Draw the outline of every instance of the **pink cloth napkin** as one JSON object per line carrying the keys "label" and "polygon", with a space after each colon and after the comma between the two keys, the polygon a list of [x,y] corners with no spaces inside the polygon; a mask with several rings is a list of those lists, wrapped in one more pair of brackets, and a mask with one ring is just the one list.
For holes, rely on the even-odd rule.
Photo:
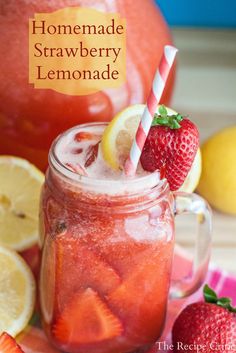
{"label": "pink cloth napkin", "polygon": [[[203,299],[202,296],[202,287],[196,293],[187,298],[170,301],[169,303],[165,328],[162,336],[158,341],[147,353],[167,353],[173,351],[168,347],[171,343],[171,329],[175,319],[183,308],[189,304]],[[51,346],[41,328],[36,326],[28,326],[26,330],[18,336],[18,341],[25,353],[59,353],[58,350]],[[213,266],[210,266],[205,282],[216,291],[219,296],[226,296],[232,298],[234,305],[236,305],[236,276],[231,275]],[[182,277],[191,267],[191,261],[186,257],[182,251],[178,251],[175,255],[174,262],[174,269],[173,277],[176,278]]]}

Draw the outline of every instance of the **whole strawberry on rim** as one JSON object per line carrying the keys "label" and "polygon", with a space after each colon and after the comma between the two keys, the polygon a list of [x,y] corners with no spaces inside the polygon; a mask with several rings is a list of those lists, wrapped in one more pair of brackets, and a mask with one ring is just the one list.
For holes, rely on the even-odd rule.
{"label": "whole strawberry on rim", "polygon": [[146,140],[141,156],[140,161],[144,170],[151,172],[156,170],[160,170],[161,176],[166,178],[172,191],[179,189],[187,176],[192,165],[199,146],[199,133],[197,128],[193,122],[179,114],[169,116],[165,106],[161,105],[158,110],[158,114],[155,114],[152,125]]}
{"label": "whole strawberry on rim", "polygon": [[197,353],[236,353],[236,308],[232,307],[230,299],[225,297],[218,298],[215,292],[206,284],[204,287],[204,294],[205,302],[199,302],[188,305],[180,314],[175,321],[172,331],[172,340],[174,347],[174,352]]}

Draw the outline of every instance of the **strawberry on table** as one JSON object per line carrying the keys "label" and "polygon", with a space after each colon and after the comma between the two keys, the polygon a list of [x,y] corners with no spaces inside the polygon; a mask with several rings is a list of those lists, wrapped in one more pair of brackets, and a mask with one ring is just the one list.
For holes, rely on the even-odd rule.
{"label": "strawberry on table", "polygon": [[152,172],[156,170],[160,170],[162,175],[166,178],[169,183],[171,190],[176,190],[180,188],[188,174],[193,163],[199,144],[199,133],[196,126],[188,119],[178,114],[176,114],[169,116],[165,106],[161,105],[158,111],[159,114],[155,114],[152,125],[146,140],[140,159],[143,169],[147,171]]}
{"label": "strawberry on table", "polygon": [[172,332],[172,340],[175,348],[175,352],[196,353],[236,353],[236,309],[232,307],[230,298],[218,298],[215,292],[206,285],[205,284],[204,291],[205,302],[199,302],[191,304],[184,309],[175,321]]}
{"label": "strawberry on table", "polygon": [[0,352],[3,353],[24,353],[23,351],[17,343],[16,343],[15,339],[11,337],[8,333],[4,332],[0,335]]}

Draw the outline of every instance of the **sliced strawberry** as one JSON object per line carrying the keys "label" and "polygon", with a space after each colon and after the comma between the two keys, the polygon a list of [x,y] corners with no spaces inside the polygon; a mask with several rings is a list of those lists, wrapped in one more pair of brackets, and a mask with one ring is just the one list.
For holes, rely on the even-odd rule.
{"label": "sliced strawberry", "polygon": [[56,280],[55,275],[56,260],[55,255],[55,242],[49,235],[45,239],[41,258],[40,281],[39,279],[40,302],[41,312],[43,316],[43,320],[47,323],[50,323],[52,318],[56,293],[55,288],[55,284]]}
{"label": "sliced strawberry", "polygon": [[101,250],[107,260],[116,270],[123,278],[126,273],[131,271],[134,266],[138,265],[138,260],[141,255],[146,253],[144,252],[150,248],[150,245],[147,243],[143,243],[135,241],[127,238],[122,241],[112,242],[111,241],[101,245]]}
{"label": "sliced strawberry", "polygon": [[113,338],[119,336],[122,332],[122,325],[119,319],[114,315],[106,304],[96,292],[90,288],[87,288],[86,290],[75,295],[70,303],[64,310],[61,315],[57,320],[52,330],[53,334],[57,340],[63,343],[69,343],[70,345],[94,343]]}
{"label": "sliced strawberry", "polygon": [[38,278],[39,271],[40,267],[39,258],[39,248],[38,244],[37,244],[21,252],[21,255],[30,267],[36,279]]}
{"label": "sliced strawberry", "polygon": [[8,334],[8,333],[4,332],[0,335],[0,352],[3,353],[24,353],[23,351],[13,338]]}
{"label": "sliced strawberry", "polygon": [[90,165],[94,163],[97,158],[98,154],[98,150],[100,141],[94,145],[91,145],[88,149],[86,156],[86,161],[84,165],[85,168],[89,167]]}
{"label": "sliced strawberry", "polygon": [[83,167],[78,163],[76,164],[66,163],[67,168],[71,170],[76,173],[84,176],[87,175],[87,174]]}
{"label": "sliced strawberry", "polygon": [[74,139],[78,142],[80,142],[88,140],[95,140],[101,137],[101,136],[96,134],[84,131],[80,131],[82,132],[79,132],[75,135]]}
{"label": "sliced strawberry", "polygon": [[62,236],[57,238],[56,243],[56,259],[57,263],[56,270],[57,297],[58,304],[60,308],[64,308],[65,303],[68,301],[68,297],[72,297],[76,293],[82,289],[90,287],[98,291],[103,295],[106,295],[120,285],[121,280],[119,275],[106,260],[88,246],[83,243],[83,239],[71,236],[68,232]]}
{"label": "sliced strawberry", "polygon": [[132,265],[126,267],[126,271],[123,275],[123,280],[120,286],[118,287],[110,294],[106,298],[110,306],[126,324],[126,333],[129,338],[142,344],[149,343],[156,340],[161,332],[162,326],[164,322],[169,285],[172,253],[173,251],[173,242],[166,243],[161,241],[151,245],[142,252],[138,253]]}
{"label": "sliced strawberry", "polygon": [[71,150],[71,153],[74,154],[80,154],[84,151],[83,150],[82,148],[75,148]]}
{"label": "sliced strawberry", "polygon": [[27,334],[23,331],[17,338],[20,342],[26,353],[59,353],[62,351],[60,351],[51,345],[47,337],[42,329],[38,327],[34,326],[30,326],[30,329],[27,330]]}

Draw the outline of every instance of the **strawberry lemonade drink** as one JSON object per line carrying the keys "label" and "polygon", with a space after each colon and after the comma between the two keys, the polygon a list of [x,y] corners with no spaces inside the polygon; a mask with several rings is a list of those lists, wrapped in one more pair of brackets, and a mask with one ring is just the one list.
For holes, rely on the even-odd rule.
{"label": "strawberry lemonade drink", "polygon": [[[110,168],[108,157],[114,146],[110,146],[111,150],[105,151],[108,146],[104,141],[106,124],[94,123],[75,127],[59,136],[52,146],[49,157],[49,166],[42,195],[41,208],[41,239],[42,253],[40,283],[40,301],[43,327],[51,342],[61,350],[73,353],[119,353],[130,352],[140,349],[145,350],[161,335],[165,319],[170,281],[174,242],[174,199],[166,179],[161,179],[158,170],[151,173],[143,170],[140,164],[135,177],[127,178],[121,169]],[[127,152],[125,146],[130,137],[126,135],[130,128],[135,131],[137,123],[129,121],[126,132],[122,130],[116,137],[116,148],[119,155],[118,162],[123,163],[124,156]]]}

